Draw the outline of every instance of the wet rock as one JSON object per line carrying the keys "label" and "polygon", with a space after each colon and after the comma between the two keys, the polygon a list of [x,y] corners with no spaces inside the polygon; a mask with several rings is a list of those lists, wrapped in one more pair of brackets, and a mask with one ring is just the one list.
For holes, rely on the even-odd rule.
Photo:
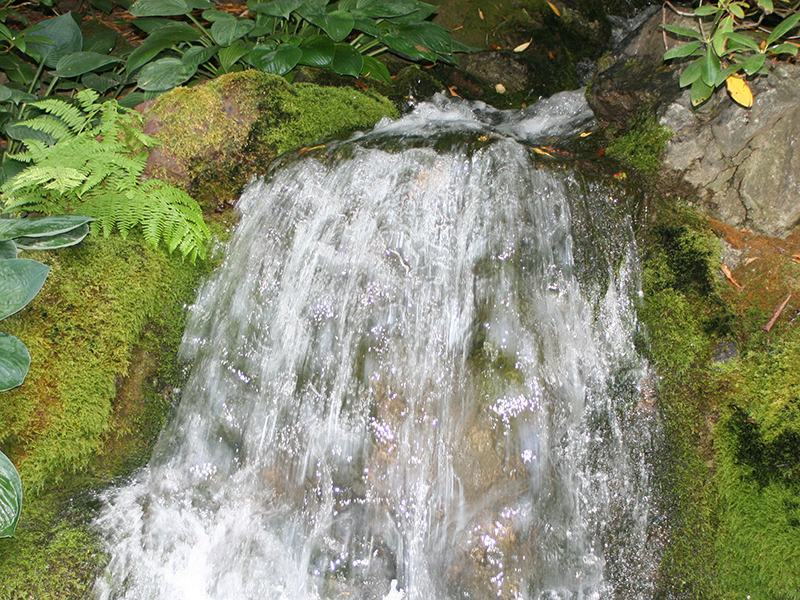
{"label": "wet rock", "polygon": [[705,105],[695,111],[691,108],[688,91],[670,105],[660,123],[676,132],[668,143],[664,159],[665,167],[677,172],[697,189],[701,211],[729,225],[750,229],[761,234],[784,238],[800,219],[800,191],[796,184],[800,176],[800,153],[795,147],[800,135],[800,66],[780,63],[773,67],[768,76],[759,78],[751,84],[756,99],[751,110],[746,110],[730,101],[724,93],[718,93]]}

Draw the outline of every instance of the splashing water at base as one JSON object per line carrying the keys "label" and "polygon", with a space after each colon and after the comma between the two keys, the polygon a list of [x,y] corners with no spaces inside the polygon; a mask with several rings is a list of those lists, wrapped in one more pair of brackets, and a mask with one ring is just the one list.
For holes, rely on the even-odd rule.
{"label": "splashing water at base", "polygon": [[106,540],[111,562],[96,583],[96,597],[144,600],[489,599],[651,599],[659,550],[651,535],[650,468],[655,422],[640,394],[647,368],[635,350],[637,278],[632,235],[619,196],[562,165],[542,165],[525,145],[501,134],[563,134],[586,122],[580,110],[546,120],[537,108],[535,127],[518,116],[503,122],[470,104],[424,104],[403,121],[379,125],[375,132],[283,166],[247,189],[238,205],[243,215],[222,265],[201,290],[185,335],[183,353],[194,364],[175,418],[161,436],[151,462],[127,486],[107,492],[98,524]]}

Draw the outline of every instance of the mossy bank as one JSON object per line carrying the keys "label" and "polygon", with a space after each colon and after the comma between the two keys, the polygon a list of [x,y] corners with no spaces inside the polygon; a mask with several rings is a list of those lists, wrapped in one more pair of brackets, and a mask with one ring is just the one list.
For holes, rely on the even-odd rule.
{"label": "mossy bank", "polygon": [[[800,303],[791,301],[769,331],[764,331],[776,307],[796,286],[800,266],[789,258],[797,250],[797,240],[760,239],[699,217],[687,209],[661,201],[654,206],[657,219],[645,232],[644,299],[641,315],[649,330],[651,363],[658,375],[658,392],[668,444],[661,467],[664,506],[670,525],[669,541],[662,566],[662,592],[666,597],[693,599],[800,599],[800,369],[800,333],[796,320]],[[723,264],[730,270],[731,279],[724,277]]]}
{"label": "mossy bank", "polygon": [[[32,366],[24,386],[4,394],[0,409],[0,446],[21,472],[25,495],[22,514],[15,538],[0,540],[0,597],[4,600],[82,600],[90,596],[94,579],[106,560],[90,524],[97,507],[96,490],[126,476],[148,459],[151,447],[173,408],[186,366],[175,362],[188,306],[202,277],[214,267],[211,261],[192,264],[146,244],[138,235],[127,238],[91,236],[76,247],[35,256],[52,267],[44,288],[26,309],[4,321],[4,329],[22,339],[32,353]],[[187,187],[201,202],[217,239],[226,237],[234,213],[218,210],[233,201],[249,177],[263,171],[280,154],[374,125],[382,116],[395,116],[395,109],[386,98],[352,89],[333,89],[307,84],[293,86],[277,76],[251,71],[225,76],[193,89],[176,89],[155,102],[148,126],[162,144],[150,164],[150,173]]]}

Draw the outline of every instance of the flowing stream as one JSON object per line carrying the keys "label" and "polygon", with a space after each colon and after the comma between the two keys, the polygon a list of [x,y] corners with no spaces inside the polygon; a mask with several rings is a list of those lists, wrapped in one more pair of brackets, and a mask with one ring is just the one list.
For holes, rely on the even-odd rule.
{"label": "flowing stream", "polygon": [[659,557],[651,485],[652,457],[658,424],[646,393],[647,365],[636,351],[638,276],[628,199],[607,185],[536,151],[532,146],[584,131],[592,118],[579,92],[559,95],[519,113],[503,113],[484,106],[442,100],[422,104],[400,121],[380,123],[374,131],[285,162],[246,190],[237,206],[243,215],[220,267],[204,285],[191,312],[182,351],[192,368],[174,419],[161,436],[150,464],[124,486],[107,492],[97,524],[105,539],[111,562],[96,583],[96,598],[143,600],[491,599],[652,599]]}

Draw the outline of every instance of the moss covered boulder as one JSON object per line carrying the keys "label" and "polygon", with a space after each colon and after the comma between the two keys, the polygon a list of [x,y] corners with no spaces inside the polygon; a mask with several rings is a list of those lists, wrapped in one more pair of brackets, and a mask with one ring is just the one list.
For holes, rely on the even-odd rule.
{"label": "moss covered boulder", "polygon": [[356,130],[371,128],[380,118],[397,116],[394,106],[384,96],[350,87],[324,87],[309,83],[290,84],[281,77],[254,70],[250,70],[222,76],[193,88],[177,88],[141,108],[147,118],[146,132],[154,135],[161,144],[150,156],[148,166],[149,174],[186,188],[207,210],[232,202],[252,175],[264,172],[271,161],[281,154],[337,136],[345,136]]}

